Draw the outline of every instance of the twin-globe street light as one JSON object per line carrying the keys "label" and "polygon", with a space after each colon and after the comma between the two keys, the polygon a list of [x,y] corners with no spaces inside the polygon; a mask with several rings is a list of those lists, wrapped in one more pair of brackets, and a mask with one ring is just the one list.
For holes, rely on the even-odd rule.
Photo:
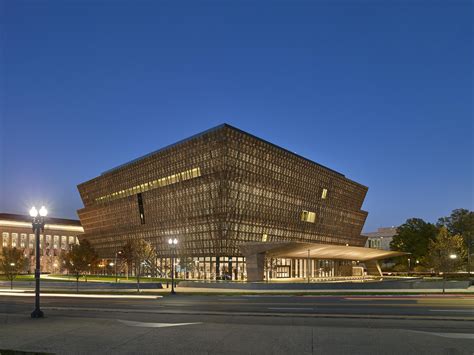
{"label": "twin-globe street light", "polygon": [[172,285],[171,294],[175,294],[174,287],[174,271],[175,273],[174,258],[175,250],[178,243],[178,242],[177,238],[172,239],[171,237],[168,241],[168,243],[172,251],[171,255],[172,271],[171,269],[172,277]]}
{"label": "twin-globe street light", "polygon": [[33,230],[35,234],[36,252],[35,284],[35,310],[31,314],[31,318],[42,318],[44,315],[40,308],[40,239],[40,232],[44,232],[45,218],[47,215],[47,210],[43,205],[39,211],[33,206],[29,212],[30,216],[33,218],[32,225]]}

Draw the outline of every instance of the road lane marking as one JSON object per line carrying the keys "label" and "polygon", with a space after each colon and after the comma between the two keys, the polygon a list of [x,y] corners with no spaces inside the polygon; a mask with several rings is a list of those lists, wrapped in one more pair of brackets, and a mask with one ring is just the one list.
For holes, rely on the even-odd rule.
{"label": "road lane marking", "polygon": [[295,307],[269,307],[266,309],[273,310],[313,310],[313,308]]}
{"label": "road lane marking", "polygon": [[202,322],[188,323],[157,323],[141,322],[122,320],[118,319],[118,321],[126,325],[136,327],[157,328],[173,327],[180,326],[202,324]]}
{"label": "road lane marking", "polygon": [[462,310],[440,309],[431,309],[428,311],[435,312],[451,312],[468,313],[474,313],[474,310]]}
{"label": "road lane marking", "polygon": [[448,338],[459,339],[474,339],[474,334],[470,333],[443,333],[427,332],[421,331],[409,330],[410,332],[426,334],[431,335]]}
{"label": "road lane marking", "polygon": [[250,301],[249,299],[233,298],[221,298],[217,300],[221,301]]}
{"label": "road lane marking", "polygon": [[[176,315],[198,315],[221,316],[238,316],[291,317],[329,318],[380,319],[420,319],[441,320],[474,321],[474,317],[468,316],[454,316],[408,315],[396,315],[392,314],[388,315],[379,314],[354,314],[314,313],[282,313],[260,312],[250,312],[210,311],[180,310],[167,309],[165,306],[153,306],[160,309],[139,309],[107,308],[73,307],[47,306],[43,306],[42,309],[56,311],[78,311],[82,312],[86,311],[97,312],[130,313],[138,313]],[[8,315],[12,314],[4,313]]]}
{"label": "road lane marking", "polygon": [[[115,295],[93,294],[76,294],[44,293],[40,293],[41,297],[50,297],[73,298],[91,298],[114,299],[157,299],[164,297],[160,295]],[[20,292],[22,293],[8,292],[9,293],[0,292],[0,296],[6,296],[29,297],[35,297],[35,293],[26,293]]]}

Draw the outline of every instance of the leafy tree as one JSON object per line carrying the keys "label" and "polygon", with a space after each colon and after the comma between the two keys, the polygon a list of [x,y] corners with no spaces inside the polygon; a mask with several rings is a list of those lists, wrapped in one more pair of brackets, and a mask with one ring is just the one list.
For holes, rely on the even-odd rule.
{"label": "leafy tree", "polygon": [[76,291],[79,292],[79,279],[82,275],[91,270],[92,267],[96,264],[98,260],[98,256],[91,244],[87,240],[83,240],[80,244],[71,245],[70,249],[67,253],[63,255],[64,266],[71,274],[75,275],[76,279]]}
{"label": "leafy tree", "polygon": [[137,292],[140,292],[140,278],[145,267],[152,268],[155,258],[156,254],[155,250],[152,245],[143,239],[130,239],[126,244],[123,249],[124,253],[123,257],[128,259],[132,262],[129,263],[134,266],[133,267],[135,275],[137,282]]}
{"label": "leafy tree", "polygon": [[420,260],[427,255],[429,242],[435,239],[437,232],[437,227],[434,225],[418,218],[407,219],[407,221],[397,228],[397,233],[390,244],[391,249],[411,253],[413,259]]}
{"label": "leafy tree", "polygon": [[5,274],[11,285],[11,289],[13,289],[13,282],[19,273],[23,270],[27,263],[27,259],[23,256],[23,251],[15,247],[11,248],[7,247],[2,247],[2,254],[0,258],[0,270]]}
{"label": "leafy tree", "polygon": [[458,234],[450,236],[447,227],[441,227],[435,240],[430,241],[428,252],[428,265],[438,272],[444,272],[442,273],[457,271],[463,267],[463,258],[467,255],[467,250],[464,244],[462,236]]}
{"label": "leafy tree", "polygon": [[439,218],[438,222],[438,226],[445,226],[450,234],[454,235],[458,234],[463,236],[463,237],[467,242],[467,237],[474,234],[474,212],[466,209],[456,209],[452,211],[451,216]]}
{"label": "leafy tree", "polygon": [[132,241],[130,240],[122,247],[120,257],[123,262],[125,265],[127,270],[126,271],[127,278],[128,280],[130,270],[131,270],[133,266],[134,254],[132,247]]}

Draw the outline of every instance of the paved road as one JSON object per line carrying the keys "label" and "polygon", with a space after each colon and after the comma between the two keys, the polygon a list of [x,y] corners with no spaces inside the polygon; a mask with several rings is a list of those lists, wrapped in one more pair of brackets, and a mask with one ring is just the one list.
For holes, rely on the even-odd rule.
{"label": "paved road", "polygon": [[40,320],[32,320],[27,317],[32,308],[33,298],[0,296],[0,349],[12,349],[64,353],[170,353],[203,354],[216,353],[347,354],[474,354],[474,298],[467,296],[374,296],[210,296],[175,295],[155,300],[44,298],[42,304],[47,317]]}
{"label": "paved road", "polygon": [[[402,317],[406,318],[415,317],[426,318],[474,319],[474,296],[461,295],[457,296],[445,296],[441,295],[417,296],[402,295],[392,296],[364,296],[360,295],[342,296],[325,296],[309,295],[305,296],[265,295],[249,295],[235,296],[215,295],[199,296],[177,295],[155,300],[104,300],[76,298],[44,297],[41,303],[45,309],[66,310],[70,311],[83,310],[93,313],[94,311],[101,312],[117,310],[126,311],[183,314],[253,314],[257,315],[270,314],[286,315],[291,314],[309,316],[319,315],[357,317]],[[15,297],[1,296],[0,301],[0,313],[16,313],[27,312],[33,301],[32,297]]]}

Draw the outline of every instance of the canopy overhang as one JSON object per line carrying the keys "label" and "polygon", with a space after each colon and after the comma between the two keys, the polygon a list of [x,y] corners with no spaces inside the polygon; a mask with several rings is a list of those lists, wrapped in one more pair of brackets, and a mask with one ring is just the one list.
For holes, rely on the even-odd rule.
{"label": "canopy overhang", "polygon": [[246,258],[248,279],[251,281],[259,281],[263,280],[263,273],[264,257],[307,259],[305,258],[331,260],[345,260],[363,262],[369,267],[376,271],[377,274],[381,275],[381,271],[378,264],[378,260],[407,255],[409,253],[394,251],[389,251],[377,249],[342,245],[321,244],[296,242],[275,242],[265,243],[246,243],[239,246],[241,252]]}
{"label": "canopy overhang", "polygon": [[385,259],[400,256],[407,255],[408,253],[370,248],[350,246],[325,244],[307,243],[296,242],[282,243],[246,243],[241,245],[240,248],[243,255],[259,253],[265,253],[266,255],[278,258],[307,258],[309,253],[310,258],[333,260],[341,260],[364,261]]}

